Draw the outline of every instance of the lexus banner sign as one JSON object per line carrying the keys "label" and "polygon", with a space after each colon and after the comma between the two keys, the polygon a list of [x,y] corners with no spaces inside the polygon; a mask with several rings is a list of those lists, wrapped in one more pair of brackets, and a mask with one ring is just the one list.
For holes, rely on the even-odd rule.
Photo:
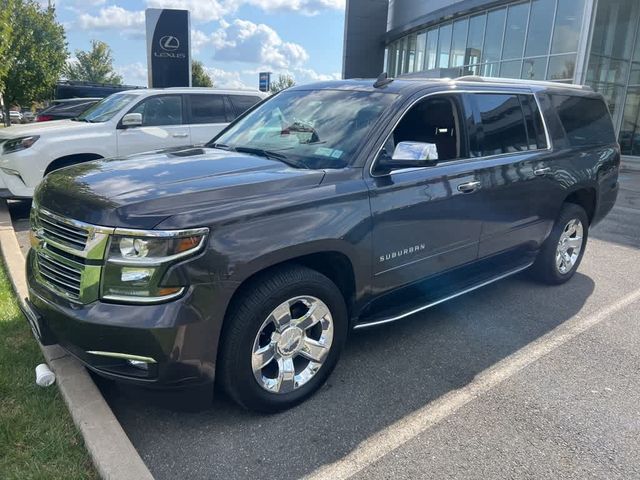
{"label": "lexus banner sign", "polygon": [[146,23],[147,53],[148,61],[148,85],[151,88],[182,87],[191,86],[190,24],[189,10],[159,9],[145,9]]}

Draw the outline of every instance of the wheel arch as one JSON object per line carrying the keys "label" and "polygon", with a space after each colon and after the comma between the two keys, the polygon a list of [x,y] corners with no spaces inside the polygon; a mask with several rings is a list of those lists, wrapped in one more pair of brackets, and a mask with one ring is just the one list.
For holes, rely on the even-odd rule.
{"label": "wheel arch", "polygon": [[565,198],[563,203],[570,203],[575,204],[583,208],[587,214],[589,222],[591,225],[595,215],[597,207],[597,189],[593,186],[582,186],[571,191]]}

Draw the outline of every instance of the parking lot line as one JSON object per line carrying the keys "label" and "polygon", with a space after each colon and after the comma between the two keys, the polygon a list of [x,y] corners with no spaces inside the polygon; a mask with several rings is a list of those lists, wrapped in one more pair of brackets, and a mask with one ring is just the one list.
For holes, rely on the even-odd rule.
{"label": "parking lot line", "polygon": [[481,373],[467,386],[450,392],[377,433],[360,444],[357,448],[340,460],[319,469],[304,478],[309,479],[345,479],[349,478],[432,427],[467,404],[500,384],[525,368],[614,314],[640,300],[640,288],[594,313],[583,317],[578,315]]}

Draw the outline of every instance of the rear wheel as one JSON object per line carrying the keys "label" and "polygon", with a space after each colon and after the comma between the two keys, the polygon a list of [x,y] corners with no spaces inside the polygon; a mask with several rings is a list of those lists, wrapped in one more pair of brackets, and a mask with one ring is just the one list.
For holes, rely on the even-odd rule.
{"label": "rear wheel", "polygon": [[219,378],[223,387],[236,402],[249,409],[266,412],[274,412],[289,408],[305,400],[321,386],[334,368],[345,342],[347,330],[347,312],[342,294],[333,282],[319,272],[300,266],[289,266],[262,275],[251,282],[235,302],[226,321],[219,358]]}
{"label": "rear wheel", "polygon": [[569,280],[575,273],[582,259],[587,242],[589,225],[588,218],[584,209],[577,204],[565,203],[550,234],[539,253],[533,268],[534,275],[544,283],[553,284],[560,284]]}

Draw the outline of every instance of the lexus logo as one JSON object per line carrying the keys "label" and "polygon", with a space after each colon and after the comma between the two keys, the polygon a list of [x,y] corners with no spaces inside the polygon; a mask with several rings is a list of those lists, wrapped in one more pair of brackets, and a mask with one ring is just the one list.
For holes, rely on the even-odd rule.
{"label": "lexus logo", "polygon": [[176,50],[180,47],[180,43],[178,39],[174,36],[164,36],[159,40],[159,44],[162,49],[169,52],[172,52]]}

